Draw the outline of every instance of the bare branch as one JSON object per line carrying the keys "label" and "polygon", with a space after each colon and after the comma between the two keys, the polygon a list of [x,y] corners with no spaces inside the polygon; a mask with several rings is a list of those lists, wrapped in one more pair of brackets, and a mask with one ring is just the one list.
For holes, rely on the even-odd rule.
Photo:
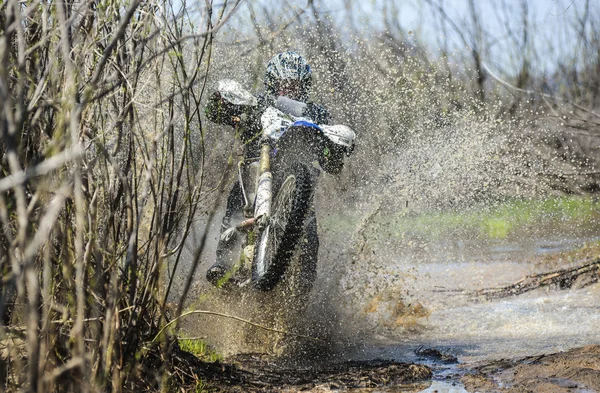
{"label": "bare branch", "polygon": [[0,180],[0,192],[4,192],[8,190],[19,186],[33,178],[45,175],[62,167],[69,163],[81,158],[85,152],[78,146],[69,150],[65,150],[33,167],[26,170],[21,170],[6,177]]}
{"label": "bare branch", "polygon": [[324,342],[321,339],[309,336],[298,334],[283,330],[270,328],[266,326],[235,316],[223,313],[213,311],[205,310],[194,310],[183,313],[166,324],[157,334],[152,341],[152,343],[156,342],[162,335],[167,328],[174,324],[179,322],[179,320],[191,315],[198,314],[213,315],[225,318],[236,320],[257,328],[264,330],[291,336],[301,338],[308,339],[314,341],[319,341]]}

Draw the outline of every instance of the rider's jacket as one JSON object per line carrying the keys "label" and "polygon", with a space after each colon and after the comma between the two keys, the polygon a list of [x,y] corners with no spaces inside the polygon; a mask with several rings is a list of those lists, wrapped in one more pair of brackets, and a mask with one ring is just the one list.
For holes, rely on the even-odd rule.
{"label": "rider's jacket", "polygon": [[[262,129],[261,120],[261,116],[268,107],[273,105],[276,98],[266,94],[257,95],[258,105],[253,107],[249,106],[239,106],[231,104],[222,99],[219,93],[216,92],[211,95],[205,108],[205,113],[208,119],[219,124],[229,125],[235,128],[245,146],[245,157],[252,157],[258,156],[260,148],[260,137]],[[304,116],[318,124],[327,125],[330,123],[330,114],[324,106],[308,102]]]}

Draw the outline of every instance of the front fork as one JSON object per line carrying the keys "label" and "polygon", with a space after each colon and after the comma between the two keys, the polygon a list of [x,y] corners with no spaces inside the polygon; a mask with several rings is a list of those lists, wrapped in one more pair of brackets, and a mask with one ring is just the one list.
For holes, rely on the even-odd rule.
{"label": "front fork", "polygon": [[[272,174],[270,170],[270,159],[271,147],[266,143],[261,146],[261,153],[258,171],[259,178],[256,187],[256,192],[253,217],[245,220],[234,227],[239,231],[244,231],[248,233],[247,243],[243,249],[238,264],[238,268],[243,267],[247,271],[251,271],[255,252],[255,236],[263,230],[267,224],[271,214],[272,198]],[[244,286],[250,282],[250,277],[239,284],[240,286]],[[248,205],[247,196],[243,195],[246,200],[246,205]],[[254,229],[258,229],[257,233]]]}
{"label": "front fork", "polygon": [[[251,176],[247,179],[243,174],[242,168],[244,164],[240,161],[239,172],[239,181],[241,186],[245,204],[244,209],[244,215],[249,218],[236,224],[233,228],[240,231],[246,231],[251,230],[257,223],[261,230],[267,222],[271,214],[272,198],[272,174],[270,171],[270,156],[271,148],[267,143],[261,146],[261,155],[259,159],[259,167],[255,169],[250,167],[251,170],[258,170],[257,177]],[[255,183],[251,185],[256,188],[254,193],[248,193],[247,190],[248,183]],[[254,211],[252,212],[252,206],[254,206]]]}
{"label": "front fork", "polygon": [[256,198],[254,214],[254,218],[262,228],[267,222],[271,214],[272,196],[272,174],[270,170],[270,158],[271,148],[267,142],[261,146],[261,152],[259,170],[259,177],[256,195]]}

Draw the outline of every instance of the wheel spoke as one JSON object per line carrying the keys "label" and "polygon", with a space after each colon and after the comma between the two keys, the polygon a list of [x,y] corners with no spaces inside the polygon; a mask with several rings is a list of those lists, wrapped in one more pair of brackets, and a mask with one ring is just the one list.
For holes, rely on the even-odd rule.
{"label": "wheel spoke", "polygon": [[288,176],[281,186],[274,203],[272,212],[271,223],[283,230],[289,218],[296,186],[296,180],[294,176]]}
{"label": "wheel spoke", "polygon": [[272,214],[269,225],[270,229],[268,235],[269,239],[267,241],[268,244],[265,259],[266,271],[271,263],[282,241],[281,237],[284,233],[290,216],[290,212],[292,208],[294,195],[296,188],[296,180],[294,176],[288,176],[282,184],[273,204]]}
{"label": "wheel spoke", "polygon": [[[270,218],[268,224],[264,229],[259,241],[260,246],[258,250],[256,265],[258,275],[261,279],[280,264],[287,264],[286,255],[280,253],[280,247],[284,247],[284,237],[288,232],[293,233],[294,229],[289,227],[297,191],[296,175],[288,175],[282,183],[273,201]],[[281,261],[275,258],[283,258]]]}

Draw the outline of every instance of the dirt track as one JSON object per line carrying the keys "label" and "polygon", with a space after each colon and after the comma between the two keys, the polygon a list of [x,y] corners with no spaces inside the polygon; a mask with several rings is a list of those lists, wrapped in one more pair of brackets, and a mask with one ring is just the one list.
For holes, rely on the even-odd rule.
{"label": "dirt track", "polygon": [[510,393],[519,392],[554,393],[583,392],[600,392],[600,345],[591,345],[585,347],[554,354],[528,357],[516,359],[505,359],[474,365],[472,369],[473,373],[462,378],[462,381],[469,392],[505,392]]}

